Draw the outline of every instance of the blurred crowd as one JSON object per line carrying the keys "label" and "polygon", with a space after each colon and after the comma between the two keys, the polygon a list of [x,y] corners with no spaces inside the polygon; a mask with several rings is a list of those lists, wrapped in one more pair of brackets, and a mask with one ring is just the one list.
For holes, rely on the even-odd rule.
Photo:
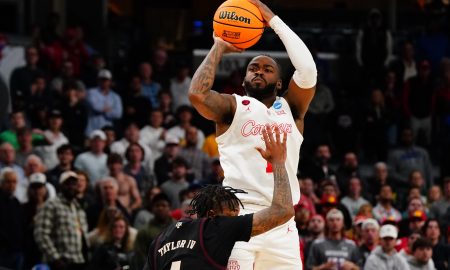
{"label": "blurred crowd", "polygon": [[[0,266],[9,269],[45,269],[49,266],[54,269],[142,269],[149,244],[162,229],[183,217],[196,190],[207,184],[220,184],[223,179],[213,126],[199,116],[190,105],[187,95],[192,73],[188,59],[178,57],[162,46],[155,48],[124,74],[84,40],[82,27],[68,27],[61,36],[51,22],[47,28],[34,29],[30,45],[22,49],[8,45],[8,38],[0,34],[0,79],[11,95],[10,113],[0,126]],[[341,90],[328,79],[331,71],[321,60],[317,59],[320,76],[315,96],[305,120],[305,137],[298,173],[302,196],[295,209],[305,269],[352,269],[357,266],[367,269],[450,269],[450,47],[448,26],[431,19],[425,32],[394,44],[392,35],[385,26],[380,11],[372,10],[355,38],[354,60],[357,65],[357,75],[344,70],[337,75],[363,82],[358,92]],[[215,90],[242,94],[242,70],[235,70],[226,81],[216,83]]]}

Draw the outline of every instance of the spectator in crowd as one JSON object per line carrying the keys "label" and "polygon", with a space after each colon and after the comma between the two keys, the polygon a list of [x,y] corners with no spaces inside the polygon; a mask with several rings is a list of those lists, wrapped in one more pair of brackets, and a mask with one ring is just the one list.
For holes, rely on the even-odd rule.
{"label": "spectator in crowd", "polygon": [[403,237],[409,235],[413,232],[421,232],[424,225],[427,219],[427,216],[424,210],[412,210],[411,212],[410,210],[408,217],[402,220],[402,221],[406,221],[404,223],[400,222],[399,224],[400,232],[399,230],[399,235]]}
{"label": "spectator in crowd", "polygon": [[294,218],[300,239],[302,239],[306,236],[308,235],[308,223],[312,215],[312,214],[309,208],[314,207],[307,202],[307,201],[300,199],[300,200],[295,206],[294,204],[294,209],[295,213]]}
{"label": "spectator in crowd", "polygon": [[388,147],[388,133],[387,131],[392,122],[392,116],[389,108],[385,106],[385,102],[383,93],[380,89],[376,88],[371,93],[369,105],[363,116],[362,123],[363,139],[364,143],[365,157],[367,160],[378,161],[385,161],[387,157]]}
{"label": "spectator in crowd", "polygon": [[[344,155],[344,157],[343,161],[337,172],[337,180],[338,186],[340,191],[343,196],[347,195],[349,191],[349,189],[348,189],[351,178],[356,177],[358,177],[360,180],[361,174],[359,170],[359,163],[358,158],[354,152],[349,152]],[[363,186],[365,186],[364,183]]]}
{"label": "spectator in crowd", "polygon": [[44,134],[46,141],[50,144],[47,146],[40,146],[36,148],[36,150],[42,158],[44,163],[47,168],[54,168],[58,163],[57,150],[61,145],[69,143],[67,138],[61,131],[63,123],[62,113],[58,110],[51,110],[48,116],[49,129],[44,131],[43,136]]}
{"label": "spectator in crowd", "polygon": [[414,170],[418,170],[422,173],[426,180],[426,186],[429,187],[433,184],[433,180],[432,167],[430,159],[428,153],[424,148],[414,145],[413,140],[413,134],[411,128],[403,128],[401,135],[401,142],[402,146],[399,148],[391,151],[389,155],[388,163],[392,169],[393,174],[392,175],[398,182],[407,184],[407,181],[410,173]]}
{"label": "spectator in crowd", "polygon": [[360,269],[361,258],[357,248],[354,242],[350,240],[346,240],[344,237],[344,218],[342,212],[334,208],[333,210],[329,211],[326,217],[325,238],[315,240],[311,246],[306,264],[307,269],[317,270],[318,269],[334,269],[335,267],[349,269]]}
{"label": "spectator in crowd", "polygon": [[[422,173],[418,170],[413,170],[410,174],[408,180],[408,181],[410,188],[415,188],[419,189],[420,193],[421,194],[425,194],[426,193],[425,180]],[[421,195],[421,199],[426,203],[426,196]]]}
{"label": "spectator in crowd", "polygon": [[434,203],[433,204],[430,209],[430,216],[438,220],[442,220],[446,214],[447,210],[450,206],[450,177],[445,177],[443,181],[443,186],[444,196],[439,200]]}
{"label": "spectator in crowd", "polygon": [[88,123],[84,134],[89,135],[92,131],[103,128],[105,126],[114,124],[114,121],[120,119],[122,116],[122,101],[119,95],[118,95],[111,89],[112,83],[112,73],[108,70],[104,69],[99,72],[98,76],[99,82],[99,86],[89,90],[86,98],[89,106]]}
{"label": "spectator in crowd", "polygon": [[166,50],[166,49],[161,46],[154,51],[152,59],[152,65],[154,69],[154,80],[160,82],[163,87],[165,88],[169,87],[170,79],[170,74],[171,70],[170,70],[168,54]]}
{"label": "spectator in crowd", "polygon": [[72,171],[74,170],[73,166],[74,156],[74,152],[72,146],[69,144],[64,144],[60,146],[56,149],[56,151],[57,157],[59,162],[50,170],[46,173],[47,178],[48,182],[52,184],[56,189],[57,190],[59,190],[59,179],[61,174],[66,171]]}
{"label": "spectator in crowd", "polygon": [[80,91],[75,84],[69,83],[64,85],[64,97],[62,101],[61,108],[61,113],[64,120],[63,132],[68,138],[70,142],[76,149],[80,149],[84,147],[85,139],[85,131],[87,126],[88,112],[88,106],[86,102],[82,96]]}
{"label": "spectator in crowd", "polygon": [[49,263],[52,269],[83,269],[87,259],[87,243],[86,238],[88,230],[85,212],[81,208],[75,199],[78,192],[78,179],[76,174],[70,170],[61,175],[60,182],[61,194],[53,200],[49,200],[38,212],[36,216],[36,223],[34,232],[34,236],[37,244],[44,257],[44,262]]}
{"label": "spectator in crowd", "polygon": [[[320,199],[319,198],[316,194],[314,189],[315,187],[312,178],[308,177],[299,177],[299,182],[301,194],[301,198],[303,198],[308,201],[313,205],[319,204],[320,203]],[[314,208],[313,214],[315,214],[315,210]]]}
{"label": "spectator in crowd", "polygon": [[185,142],[185,146],[181,148],[179,156],[185,159],[189,163],[189,167],[194,176],[194,180],[200,181],[205,178],[206,178],[210,171],[210,160],[208,156],[201,150],[197,148],[198,142],[198,132],[202,132],[195,127],[191,126],[191,127],[186,128]]}
{"label": "spectator in crowd", "polygon": [[[192,122],[193,116],[193,112],[191,107],[187,106],[180,106],[177,110],[176,117],[177,115],[177,121],[178,121],[177,125],[167,130],[167,135],[178,138],[181,142],[185,139],[186,135],[186,130],[188,130],[188,128],[193,126]],[[198,130],[197,135],[197,148],[201,150],[204,143],[205,138],[204,133],[200,130]]]}
{"label": "spectator in crowd", "polygon": [[392,187],[396,187],[394,180],[394,179],[389,176],[388,168],[386,163],[382,162],[377,162],[374,166],[374,171],[373,175],[368,181],[368,189],[372,195],[371,198],[372,203],[376,203],[377,199],[375,195],[375,194],[379,194],[380,191],[382,186],[386,185],[390,185]]}
{"label": "spectator in crowd", "polygon": [[78,189],[77,200],[82,209],[86,212],[95,202],[95,199],[92,193],[92,191],[90,187],[90,182],[88,176],[85,172],[81,171],[76,171],[76,173],[78,177]]}
{"label": "spectator in crowd", "polygon": [[[103,244],[107,241],[112,223],[116,218],[123,218],[128,219],[122,215],[120,210],[113,206],[111,207],[105,208],[101,211],[97,225],[93,230],[88,233],[88,237],[91,249],[95,251],[99,246]],[[130,226],[127,228],[129,236],[130,241],[134,242],[138,231]]]}
{"label": "spectator in crowd", "polygon": [[324,218],[330,210],[335,208],[341,211],[344,217],[344,223],[346,228],[349,229],[352,227],[352,219],[350,214],[346,207],[338,200],[337,189],[335,185],[330,181],[323,181],[320,186],[321,191],[322,189],[322,194],[319,207],[317,208]]}
{"label": "spectator in crowd", "polygon": [[31,269],[35,265],[41,261],[42,254],[39,250],[36,242],[33,235],[35,226],[35,217],[38,211],[42,208],[49,197],[48,191],[42,177],[31,177],[27,192],[28,202],[24,204],[22,204],[22,208],[24,216],[23,226],[25,239],[24,246],[24,267],[27,269]]}
{"label": "spectator in crowd", "polygon": [[111,222],[108,227],[108,233],[104,243],[95,251],[89,266],[87,269],[99,270],[131,269],[131,259],[134,243],[130,236],[129,225],[127,220],[123,217],[117,215]]}
{"label": "spectator in crowd", "polygon": [[25,176],[25,173],[22,167],[21,167],[15,163],[15,151],[13,147],[10,143],[5,142],[0,145],[0,170],[6,167],[10,167],[11,168],[16,172],[17,180],[18,180],[17,185],[15,192],[15,193],[16,199],[20,193],[21,194],[22,194],[26,192],[27,186],[27,180]]}
{"label": "spectator in crowd", "polygon": [[139,127],[143,127],[147,123],[149,115],[149,111],[152,107],[151,103],[147,97],[143,95],[141,82],[139,76],[133,76],[129,86],[129,90],[123,96],[123,115],[122,119],[125,125],[131,122],[137,123]]}
{"label": "spectator in crowd", "polygon": [[76,158],[74,163],[74,167],[79,170],[85,171],[88,175],[92,185],[94,186],[99,179],[103,176],[107,174],[107,168],[106,166],[107,156],[104,152],[106,137],[105,133],[100,130],[95,130],[89,135],[90,143],[90,150],[80,154]]}
{"label": "spectator in crowd", "polygon": [[170,91],[160,91],[158,95],[158,98],[159,104],[158,108],[163,112],[164,118],[163,126],[166,128],[169,128],[176,124],[176,120],[173,107],[172,104],[172,97]]}
{"label": "spectator in crowd", "polygon": [[[7,142],[11,144],[14,148],[16,150],[18,150],[20,146],[17,137],[17,131],[22,128],[26,128],[25,115],[24,111],[13,111],[10,115],[10,129],[8,130],[3,131],[0,135],[0,141],[3,142]],[[43,136],[40,134],[33,133],[32,136],[33,142],[39,141],[43,141]]]}
{"label": "spectator in crowd", "polygon": [[94,204],[86,211],[89,229],[95,228],[99,223],[99,219],[102,212],[106,209],[117,209],[124,216],[130,221],[132,220],[130,215],[126,207],[122,205],[118,198],[119,198],[119,186],[117,182],[114,178],[110,177],[104,177],[99,181],[98,186],[100,190],[100,197],[98,201]]}
{"label": "spectator in crowd", "polygon": [[428,191],[427,198],[427,206],[429,207],[435,203],[436,202],[441,200],[443,196],[442,193],[441,187],[438,185],[432,185]]}
{"label": "spectator in crowd", "polygon": [[129,175],[134,178],[138,186],[138,190],[143,193],[154,185],[153,177],[153,173],[148,171],[148,168],[144,167],[143,163],[145,159],[145,151],[139,143],[130,143],[125,153],[126,160],[127,162],[123,170],[125,174]]}
{"label": "spectator in crowd", "polygon": [[150,123],[141,129],[140,136],[142,143],[149,147],[150,147],[155,159],[159,158],[162,154],[164,150],[165,144],[166,130],[163,126],[164,117],[163,112],[159,109],[153,109],[150,114]]}
{"label": "spectator in crowd", "polygon": [[315,240],[324,238],[325,221],[323,217],[318,214],[312,215],[308,223],[308,228],[307,226],[308,233],[307,235],[303,237],[304,247],[304,258],[308,258],[310,253],[309,253],[311,245],[313,244]]}
{"label": "spectator in crowd", "polygon": [[180,195],[179,197],[180,192],[188,188],[189,184],[186,179],[187,175],[188,166],[186,162],[183,158],[177,158],[173,160],[173,161],[171,170],[172,174],[171,178],[160,186],[162,192],[166,194],[170,200],[172,209],[176,209],[180,207]]}
{"label": "spectator in crowd", "polygon": [[152,212],[152,204],[153,198],[157,195],[161,193],[161,189],[158,187],[154,187],[150,189],[145,193],[144,202],[144,208],[140,209],[136,216],[133,224],[135,228],[139,230],[145,228],[148,224],[154,217],[154,215]]}
{"label": "spectator in crowd", "polygon": [[125,131],[124,138],[115,142],[110,145],[110,152],[118,154],[123,158],[125,158],[125,153],[128,146],[132,143],[137,143],[143,148],[145,153],[144,157],[145,159],[143,162],[146,167],[148,171],[153,171],[152,163],[154,159],[153,154],[149,147],[140,139],[140,131],[138,125],[132,122],[125,127]]}
{"label": "spectator in crowd", "polygon": [[141,206],[141,199],[137,185],[135,179],[128,175],[123,172],[123,160],[120,155],[114,153],[109,155],[107,162],[107,164],[109,171],[109,175],[114,178],[117,182],[119,187],[118,195],[119,195],[118,199],[121,203],[128,211],[131,214]]}
{"label": "spectator in crowd", "polygon": [[64,54],[67,58],[67,59],[73,63],[74,75],[78,76],[80,73],[82,67],[84,66],[88,59],[88,54],[86,46],[82,39],[82,35],[75,27],[71,27],[65,29],[63,36],[61,40],[61,44]]}
{"label": "spectator in crowd", "polygon": [[152,212],[154,215],[154,217],[148,224],[145,228],[138,231],[134,248],[135,252],[135,261],[136,269],[142,269],[145,263],[146,259],[148,255],[149,244],[155,239],[157,235],[167,227],[175,223],[175,220],[172,218],[170,208],[171,210],[171,200],[164,194],[162,193],[155,196],[152,201]]}
{"label": "spectator in crowd", "polygon": [[379,225],[378,223],[375,219],[369,218],[362,222],[362,230],[361,239],[359,247],[359,251],[362,258],[362,265],[364,265],[367,259],[373,250],[378,246],[379,242]]}
{"label": "spectator in crowd", "polygon": [[423,227],[423,234],[425,238],[431,241],[432,247],[432,259],[434,263],[437,270],[442,270],[447,269],[450,265],[450,246],[444,242],[441,238],[441,229],[439,221],[436,219],[428,219]]}
{"label": "spectator in crowd", "polygon": [[[39,183],[45,186],[45,188],[47,192],[48,199],[52,199],[56,198],[57,194],[55,189],[52,184],[51,184],[47,182],[45,174],[42,173],[37,170],[36,171],[29,175],[28,178],[27,192],[24,194],[19,198],[18,198],[21,203],[27,203],[29,199],[28,195],[29,195],[28,191],[29,187],[32,183]],[[30,164],[34,164],[30,166],[35,166],[41,164],[41,162],[39,158],[35,156],[30,156],[29,163]]]}
{"label": "spectator in crowd", "polygon": [[432,259],[432,246],[431,241],[425,238],[420,238],[413,242],[415,243],[412,246],[412,255],[407,260],[410,270],[436,270],[434,263]]}
{"label": "spectator in crowd", "polygon": [[368,15],[366,23],[358,32],[356,44],[356,58],[358,63],[364,70],[364,76],[367,81],[366,82],[370,84],[378,83],[382,76],[385,67],[390,61],[392,57],[392,47],[393,47],[391,34],[384,24],[381,12],[377,9],[371,9]]}
{"label": "spectator in crowd", "polygon": [[318,183],[325,179],[330,180],[337,185],[336,173],[329,165],[332,156],[329,144],[319,144],[315,150],[314,157],[309,163],[305,157],[305,162],[300,161],[299,169],[302,176],[307,176],[313,179],[314,183]]}
{"label": "spectator in crowd", "polygon": [[10,91],[13,102],[18,96],[29,97],[31,93],[31,86],[36,76],[44,74],[44,71],[38,67],[39,57],[38,48],[31,46],[26,48],[25,53],[26,66],[17,68],[12,72],[10,80]]}
{"label": "spectator in crowd", "polygon": [[[417,239],[421,238],[421,232],[417,232],[417,231],[409,234],[407,238],[407,246],[401,248],[401,249],[399,252],[400,255],[403,256],[404,259],[407,260],[412,256],[412,247],[414,243]],[[397,242],[397,243],[401,241],[402,240],[398,241]]]}
{"label": "spectator in crowd", "polygon": [[362,205],[369,203],[368,201],[361,196],[362,187],[361,186],[361,182],[359,178],[357,177],[353,177],[350,179],[349,186],[349,191],[348,195],[341,199],[341,203],[347,208],[353,220],[354,216],[355,217],[359,210]]}
{"label": "spectator in crowd", "polygon": [[50,90],[55,94],[59,96],[63,96],[64,89],[64,85],[72,83],[75,84],[76,88],[80,90],[81,91],[85,91],[86,88],[83,82],[75,77],[73,64],[70,60],[66,60],[62,65],[61,72],[58,76],[54,77],[52,81],[50,83]]}
{"label": "spectator in crowd", "polygon": [[162,88],[159,82],[153,80],[153,68],[151,64],[147,62],[144,62],[139,65],[139,76],[141,81],[142,89],[142,94],[150,101],[151,105],[153,108],[157,108],[159,106],[158,95]]}
{"label": "spectator in crowd", "polygon": [[[47,79],[42,75],[37,75],[33,81],[30,91],[30,95],[24,99],[25,103],[25,109],[32,128],[43,129],[47,128],[47,120],[46,115],[48,110],[52,107],[56,105],[54,99],[49,90],[47,86]],[[19,108],[21,106],[16,106]]]}
{"label": "spectator in crowd", "polygon": [[374,217],[377,221],[381,223],[385,220],[390,218],[394,220],[396,222],[400,221],[402,218],[401,214],[398,210],[393,207],[393,195],[391,186],[387,185],[383,185],[380,190],[378,201],[378,204],[374,207],[373,212]]}
{"label": "spectator in crowd", "polygon": [[390,64],[391,68],[399,79],[404,82],[408,81],[411,78],[417,75],[417,70],[415,56],[415,50],[413,45],[411,41],[408,40],[402,43],[401,50],[401,54],[399,58],[394,61]]}
{"label": "spectator in crowd", "polygon": [[170,80],[170,90],[173,97],[173,107],[177,108],[183,105],[191,106],[188,96],[188,92],[190,85],[191,81],[191,77],[189,76],[190,70],[188,65],[184,64],[180,64],[177,68],[176,74],[177,75]]}
{"label": "spectator in crowd", "polygon": [[357,216],[362,216],[368,218],[373,218],[373,214],[372,212],[373,208],[371,204],[365,204],[361,206],[357,214]]}
{"label": "spectator in crowd", "polygon": [[179,138],[168,135],[165,140],[166,145],[162,156],[156,160],[154,165],[156,178],[157,180],[158,186],[162,185],[165,181],[169,180],[173,162],[178,156],[180,149],[179,145],[180,143]]}
{"label": "spectator in crowd", "polygon": [[40,155],[39,151],[33,145],[32,136],[32,132],[29,128],[25,127],[17,130],[17,139],[20,145],[16,152],[15,156],[15,160],[18,166],[24,167],[27,159],[30,155]]}
{"label": "spectator in crowd", "polygon": [[23,220],[24,216],[23,215],[22,209],[18,200],[14,195],[18,182],[18,178],[16,172],[11,168],[8,167],[1,169],[0,174],[0,267],[5,267],[9,269],[22,269],[24,241],[23,232],[24,234]]}
{"label": "spectator in crowd", "polygon": [[110,154],[111,153],[110,149],[111,145],[116,141],[117,134],[116,136],[116,130],[111,126],[106,126],[101,129],[101,131],[105,132],[106,138],[104,151],[106,154]]}
{"label": "spectator in crowd", "polygon": [[[206,178],[202,179],[201,184],[204,185],[209,185],[207,184],[216,185],[220,185],[224,179],[224,172],[222,167],[218,158],[216,158],[211,161],[210,170],[211,172]],[[314,203],[310,202],[313,207],[314,207]]]}
{"label": "spectator in crowd", "polygon": [[364,266],[364,269],[371,270],[388,270],[392,269],[407,270],[409,269],[408,265],[406,261],[395,249],[395,245],[398,234],[397,228],[393,225],[387,224],[381,227],[379,235],[380,239],[380,246],[374,249],[370,256],[368,257]]}
{"label": "spectator in crowd", "polygon": [[[419,63],[418,74],[410,79],[405,83],[403,96],[404,112],[409,119],[410,117],[412,133],[416,143],[427,146],[429,146],[431,142],[432,116],[434,100],[434,89],[435,87],[433,78],[431,76],[431,67],[428,61],[425,60]],[[423,135],[421,139],[421,135]]]}

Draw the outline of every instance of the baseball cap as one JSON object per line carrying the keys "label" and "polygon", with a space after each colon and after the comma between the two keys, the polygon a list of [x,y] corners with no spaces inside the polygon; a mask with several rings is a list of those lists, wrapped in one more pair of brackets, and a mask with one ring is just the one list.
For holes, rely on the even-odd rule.
{"label": "baseball cap", "polygon": [[327,213],[326,218],[327,220],[331,218],[339,218],[343,220],[344,218],[343,214],[340,210],[336,209],[333,209],[331,210]]}
{"label": "baseball cap", "polygon": [[180,144],[180,140],[176,137],[168,135],[169,136],[166,136],[165,140],[166,146],[169,145],[178,145]]}
{"label": "baseball cap", "polygon": [[53,111],[52,109],[49,113],[48,117],[51,118],[58,118],[62,117],[62,115],[60,111],[55,109]]}
{"label": "baseball cap", "polygon": [[336,205],[338,202],[336,196],[329,194],[323,194],[321,198],[321,204],[327,204]]}
{"label": "baseball cap", "polygon": [[78,177],[76,173],[72,171],[67,171],[63,173],[62,173],[59,179],[59,183],[61,184],[63,183],[69,179],[73,178],[78,179]]}
{"label": "baseball cap", "polygon": [[367,218],[367,219],[363,221],[362,226],[362,228],[363,230],[367,228],[367,227],[371,227],[371,226],[376,228],[378,231],[380,227],[378,223],[375,219],[371,218]]}
{"label": "baseball cap", "polygon": [[427,216],[425,212],[422,210],[414,210],[416,211],[411,211],[409,214],[409,219],[412,220],[418,220],[425,221],[427,220]]}
{"label": "baseball cap", "polygon": [[106,134],[101,130],[95,130],[90,134],[89,139],[92,139],[90,140],[97,138],[97,137],[101,139],[102,140],[106,140]]}
{"label": "baseball cap", "polygon": [[109,70],[105,69],[103,69],[99,71],[98,76],[99,79],[106,79],[111,80],[112,78],[112,74]]}
{"label": "baseball cap", "polygon": [[380,230],[379,236],[381,237],[379,238],[383,238],[390,237],[396,239],[398,236],[398,232],[397,228],[393,225],[389,224],[385,225],[383,225]]}
{"label": "baseball cap", "polygon": [[40,184],[45,185],[46,183],[46,176],[44,174],[40,173],[34,173],[29,176],[29,184]]}

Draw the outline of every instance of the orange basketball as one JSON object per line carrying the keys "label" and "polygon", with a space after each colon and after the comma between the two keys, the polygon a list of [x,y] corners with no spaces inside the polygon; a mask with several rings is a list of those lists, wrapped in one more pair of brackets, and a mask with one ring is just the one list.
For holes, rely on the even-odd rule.
{"label": "orange basketball", "polygon": [[229,0],[221,4],[214,15],[213,26],[215,34],[238,48],[245,49],[251,47],[259,40],[263,33],[264,27],[263,18],[258,8],[254,5],[246,0]]}

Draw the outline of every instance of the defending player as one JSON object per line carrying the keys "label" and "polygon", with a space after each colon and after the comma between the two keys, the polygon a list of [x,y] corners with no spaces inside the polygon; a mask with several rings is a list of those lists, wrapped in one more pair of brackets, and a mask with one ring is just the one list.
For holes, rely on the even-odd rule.
{"label": "defending player", "polygon": [[285,166],[286,154],[286,133],[281,141],[279,129],[275,127],[275,137],[269,125],[263,129],[262,134],[265,142],[266,150],[257,149],[263,158],[272,164],[274,179],[273,201],[269,207],[255,213],[238,216],[239,208],[242,204],[235,194],[242,194],[244,191],[222,186],[208,186],[200,191],[191,202],[192,213],[198,215],[199,219],[193,220],[182,220],[167,229],[151,244],[145,270],[186,270],[199,269],[203,270],[214,269],[225,269],[232,249],[236,241],[248,241],[251,236],[258,235],[284,223],[293,217],[294,213],[292,198],[288,176]]}
{"label": "defending player", "polygon": [[[317,76],[317,71],[312,55],[299,37],[277,16],[264,4],[257,0],[248,0],[259,8],[265,21],[278,34],[284,45],[291,61],[296,70],[291,79],[284,97],[277,97],[277,93],[282,87],[280,68],[273,58],[263,55],[253,58],[247,68],[244,84],[247,96],[219,94],[211,89],[217,66],[224,54],[241,51],[218,37],[214,37],[214,44],[206,57],[193,76],[189,92],[190,101],[202,116],[216,122],[216,132],[220,155],[220,161],[225,173],[224,185],[244,189],[249,193],[237,195],[246,208],[241,213],[255,212],[269,206],[272,199],[273,183],[273,169],[270,164],[254,153],[253,148],[262,146],[261,133],[265,124],[278,127],[288,135],[286,168],[288,172],[294,203],[300,199],[300,191],[296,176],[299,158],[299,151],[303,138],[304,116],[314,95]],[[253,238],[247,243],[237,242],[230,258],[230,264],[235,264],[240,270],[255,269],[300,269],[301,265],[299,247],[299,241],[294,219],[263,235]]]}

